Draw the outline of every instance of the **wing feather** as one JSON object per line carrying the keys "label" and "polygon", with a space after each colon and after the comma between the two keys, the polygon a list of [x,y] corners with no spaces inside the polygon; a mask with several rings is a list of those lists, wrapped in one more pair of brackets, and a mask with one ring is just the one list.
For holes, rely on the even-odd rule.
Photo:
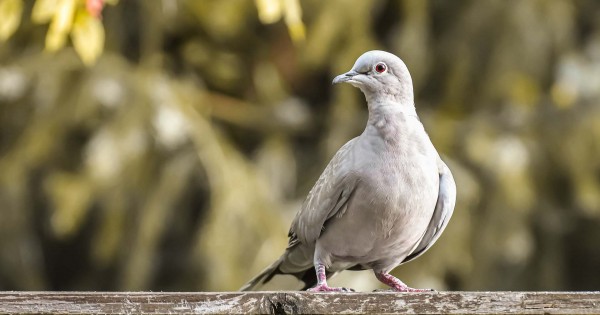
{"label": "wing feather", "polygon": [[355,188],[357,180],[351,173],[353,148],[356,138],[346,143],[336,154],[325,169],[309,193],[301,209],[297,214],[291,226],[289,234],[290,239],[288,248],[292,247],[300,243],[307,244],[311,244],[315,242],[321,234],[325,226],[326,221],[337,215],[342,215],[346,205]]}
{"label": "wing feather", "polygon": [[417,247],[404,259],[402,263],[405,263],[414,259],[421,255],[435,243],[442,233],[450,219],[454,210],[456,198],[456,187],[454,179],[451,172],[444,162],[439,159],[439,187],[438,198],[432,218],[426,230]]}

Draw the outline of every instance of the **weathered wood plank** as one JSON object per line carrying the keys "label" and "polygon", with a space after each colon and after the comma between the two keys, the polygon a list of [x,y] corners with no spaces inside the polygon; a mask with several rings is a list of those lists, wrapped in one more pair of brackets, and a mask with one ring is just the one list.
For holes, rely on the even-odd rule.
{"label": "weathered wood plank", "polygon": [[257,313],[283,314],[328,313],[352,314],[367,313],[441,314],[600,314],[600,292],[443,292],[421,293],[393,293],[389,292],[367,293],[321,293],[295,292],[199,292],[195,293],[155,292],[20,292],[0,292],[0,313],[23,314],[113,314],[121,313],[134,314],[232,313],[236,314]]}

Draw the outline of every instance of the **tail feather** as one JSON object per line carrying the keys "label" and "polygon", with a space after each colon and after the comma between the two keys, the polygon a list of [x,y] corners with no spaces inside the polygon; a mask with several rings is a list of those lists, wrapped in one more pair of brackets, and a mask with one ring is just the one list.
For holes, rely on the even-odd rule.
{"label": "tail feather", "polygon": [[[301,291],[313,287],[317,284],[317,279],[316,274],[313,268],[312,257],[307,257],[306,251],[302,247],[296,246],[287,249],[282,256],[242,287],[241,286],[240,291],[249,291],[258,289],[273,279],[277,275],[293,275],[297,280],[303,283]],[[332,277],[338,272],[327,270],[326,273],[327,279]]]}
{"label": "tail feather", "polygon": [[[317,283],[317,277],[312,267],[295,273],[287,273],[280,270],[280,266],[284,260],[285,255],[266,268],[258,275],[252,279],[239,289],[239,291],[251,291],[269,282],[274,276],[282,274],[288,274],[293,276],[303,283],[301,290],[303,291],[315,286]],[[326,271],[327,278],[329,279],[335,276],[337,272]]]}
{"label": "tail feather", "polygon": [[266,268],[258,275],[252,279],[243,286],[241,287],[239,291],[250,291],[257,287],[262,285],[269,281],[277,274],[282,274],[279,268],[283,260],[283,256],[277,260],[272,264]]}

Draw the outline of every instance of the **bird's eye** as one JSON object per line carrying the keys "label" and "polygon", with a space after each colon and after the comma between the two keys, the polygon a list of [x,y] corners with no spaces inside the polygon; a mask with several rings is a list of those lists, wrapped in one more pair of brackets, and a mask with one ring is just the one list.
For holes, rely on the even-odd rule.
{"label": "bird's eye", "polygon": [[378,63],[375,67],[375,71],[379,73],[382,73],[386,71],[387,70],[387,66],[383,63]]}

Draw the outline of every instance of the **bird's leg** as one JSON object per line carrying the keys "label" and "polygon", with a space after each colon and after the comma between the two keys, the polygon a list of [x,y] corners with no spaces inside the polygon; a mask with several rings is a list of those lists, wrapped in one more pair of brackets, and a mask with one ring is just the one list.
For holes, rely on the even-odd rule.
{"label": "bird's leg", "polygon": [[314,292],[352,292],[355,290],[341,287],[330,287],[327,285],[326,278],[325,266],[320,263],[316,263],[315,268],[317,277],[317,281],[318,281],[316,286],[308,289],[307,291]]}
{"label": "bird's leg", "polygon": [[409,287],[397,278],[385,272],[375,272],[376,278],[383,283],[391,287],[394,291],[401,292],[431,292],[431,289],[417,289]]}

